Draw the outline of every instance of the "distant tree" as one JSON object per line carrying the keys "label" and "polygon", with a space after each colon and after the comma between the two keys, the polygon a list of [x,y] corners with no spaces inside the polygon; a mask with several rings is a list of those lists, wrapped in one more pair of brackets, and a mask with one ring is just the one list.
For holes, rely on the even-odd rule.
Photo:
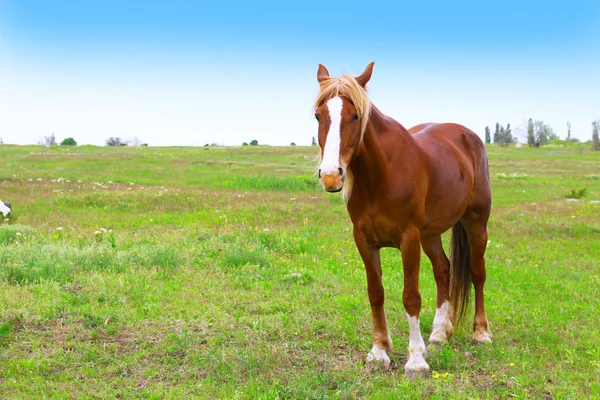
{"label": "distant tree", "polygon": [[497,143],[499,143],[502,147],[506,147],[507,146],[515,141],[515,139],[512,135],[512,130],[511,132],[510,124],[507,124],[506,130],[501,124],[499,127],[499,132],[497,136]]}
{"label": "distant tree", "polygon": [[133,146],[138,146],[142,145],[142,141],[136,136],[134,138],[129,141]]}
{"label": "distant tree", "polygon": [[256,146],[258,145],[258,141],[257,140],[253,140],[248,144],[252,146]]}
{"label": "distant tree", "polygon": [[547,144],[549,139],[555,134],[553,130],[549,125],[545,124],[540,120],[533,122],[534,128],[534,139],[535,137],[534,146],[539,147]]}
{"label": "distant tree", "polygon": [[72,138],[66,138],[59,144],[62,146],[77,146],[77,142]]}
{"label": "distant tree", "polygon": [[495,143],[499,143],[500,128],[500,124],[498,123],[496,123],[496,127],[495,132],[493,138],[493,142]]}
{"label": "distant tree", "polygon": [[247,142],[243,142],[242,145],[243,146],[248,146],[248,143]]}
{"label": "distant tree", "polygon": [[127,146],[127,143],[120,138],[118,137],[110,137],[110,138],[106,140],[106,146]]}
{"label": "distant tree", "polygon": [[203,146],[205,147],[209,147],[209,144],[207,143]]}
{"label": "distant tree", "polygon": [[56,145],[56,141],[54,133],[53,132],[51,136],[45,136],[44,139],[42,143],[43,144],[47,146],[51,146]]}
{"label": "distant tree", "polygon": [[567,142],[570,142],[571,140],[571,123],[569,122],[567,122],[567,126],[568,130],[567,135]]}
{"label": "distant tree", "polygon": [[144,143],[140,145],[143,147],[148,147],[148,143]]}
{"label": "distant tree", "polygon": [[536,146],[535,136],[534,131],[534,125],[533,120],[529,117],[527,128],[527,141],[529,146],[532,147]]}
{"label": "distant tree", "polygon": [[291,146],[296,146],[296,143],[295,142],[291,142],[290,145]]}
{"label": "distant tree", "polygon": [[311,145],[313,146],[317,146],[317,142],[315,138],[316,137],[312,137],[312,141]]}
{"label": "distant tree", "polygon": [[592,136],[592,149],[595,150],[600,150],[599,127],[600,129],[600,120],[596,120],[592,122],[593,131]]}
{"label": "distant tree", "polygon": [[491,136],[490,129],[487,125],[485,128],[485,142],[486,144],[490,144],[491,142]]}

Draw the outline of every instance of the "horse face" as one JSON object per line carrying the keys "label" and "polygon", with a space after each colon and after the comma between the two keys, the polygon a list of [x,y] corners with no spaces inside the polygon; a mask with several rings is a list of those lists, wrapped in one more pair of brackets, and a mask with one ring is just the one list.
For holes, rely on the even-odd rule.
{"label": "horse face", "polygon": [[360,139],[360,124],[356,109],[350,101],[343,97],[333,97],[317,108],[315,116],[319,122],[318,134],[321,151],[321,161],[318,175],[324,189],[329,192],[339,192],[343,188],[347,167],[352,157],[354,150]]}

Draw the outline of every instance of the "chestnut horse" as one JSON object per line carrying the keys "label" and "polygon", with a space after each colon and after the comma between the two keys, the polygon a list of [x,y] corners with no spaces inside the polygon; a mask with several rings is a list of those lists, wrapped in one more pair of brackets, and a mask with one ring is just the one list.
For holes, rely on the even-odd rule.
{"label": "chestnut horse", "polygon": [[[421,303],[418,282],[420,263],[420,245],[431,261],[437,288],[437,308],[429,341],[433,343],[446,343],[468,305],[471,283],[475,291],[475,307],[473,343],[491,342],[491,338],[484,306],[484,283],[486,278],[484,256],[488,239],[486,227],[491,207],[491,194],[488,165],[484,145],[475,133],[461,125],[449,123],[418,125],[407,131],[401,124],[378,110],[370,101],[365,88],[371,77],[374,62],[359,76],[330,77],[326,68],[320,64],[317,75],[320,91],[315,103],[321,158],[318,175],[324,189],[329,192],[342,192],[353,226],[354,240],[365,266],[373,323],[373,347],[367,357],[367,362],[380,362],[384,369],[389,369],[392,343],[385,315],[380,252],[381,247],[395,247],[401,250],[404,273],[403,303],[407,313],[409,328],[409,358],[404,371],[409,378],[428,375],[429,367],[425,360],[426,347],[420,332],[419,318]],[[451,263],[442,248],[441,234],[452,228]]]}

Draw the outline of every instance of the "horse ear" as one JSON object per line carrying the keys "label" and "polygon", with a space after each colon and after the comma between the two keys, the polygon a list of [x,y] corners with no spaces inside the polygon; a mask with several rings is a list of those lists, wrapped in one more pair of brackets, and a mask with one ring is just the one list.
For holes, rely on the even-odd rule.
{"label": "horse ear", "polygon": [[318,72],[317,75],[317,79],[320,84],[321,84],[330,78],[329,75],[329,73],[326,67],[321,64],[319,64]]}
{"label": "horse ear", "polygon": [[357,82],[364,88],[365,88],[371,77],[374,64],[374,62],[371,62],[366,68],[365,70],[360,76],[356,77]]}

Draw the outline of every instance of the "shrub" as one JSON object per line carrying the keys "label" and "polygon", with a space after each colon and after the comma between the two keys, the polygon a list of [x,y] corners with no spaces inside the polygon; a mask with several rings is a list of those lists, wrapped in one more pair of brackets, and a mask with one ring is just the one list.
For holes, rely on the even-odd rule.
{"label": "shrub", "polygon": [[564,193],[564,197],[570,199],[580,199],[586,196],[587,192],[587,188],[584,188],[580,189],[571,189],[571,190]]}
{"label": "shrub", "polygon": [[127,143],[120,138],[118,137],[110,137],[110,138],[106,140],[106,145],[109,146],[127,146]]}
{"label": "shrub", "polygon": [[62,146],[77,146],[77,142],[72,138],[66,138],[59,144]]}

